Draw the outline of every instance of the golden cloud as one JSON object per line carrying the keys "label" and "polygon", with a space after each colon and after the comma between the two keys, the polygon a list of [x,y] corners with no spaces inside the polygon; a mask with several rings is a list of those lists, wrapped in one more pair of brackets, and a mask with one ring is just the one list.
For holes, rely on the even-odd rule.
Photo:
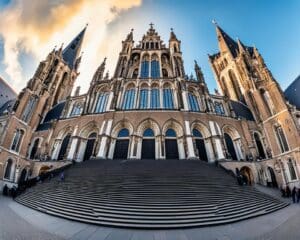
{"label": "golden cloud", "polygon": [[18,59],[21,52],[24,51],[33,55],[37,61],[44,59],[49,51],[57,44],[63,42],[67,43],[89,22],[89,26],[86,35],[83,48],[84,56],[81,67],[82,73],[80,78],[87,82],[95,69],[99,63],[99,55],[103,58],[105,53],[108,53],[105,47],[108,37],[106,33],[107,24],[113,21],[121,11],[127,10],[133,7],[137,7],[141,5],[141,0],[54,0],[50,1],[42,0],[30,0],[30,4],[24,0],[14,0],[0,14],[0,32],[4,41],[4,58],[3,62],[6,66],[5,71],[10,78],[9,81],[16,90],[20,90],[24,85],[25,80],[22,76],[23,69],[21,64]]}

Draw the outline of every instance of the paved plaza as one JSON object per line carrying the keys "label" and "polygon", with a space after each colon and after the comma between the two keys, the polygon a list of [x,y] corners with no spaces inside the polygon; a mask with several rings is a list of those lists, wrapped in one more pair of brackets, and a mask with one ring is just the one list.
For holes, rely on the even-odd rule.
{"label": "paved plaza", "polygon": [[[113,228],[90,225],[71,221],[55,217],[33,210],[15,202],[10,198],[0,196],[0,240],[21,240],[33,239],[60,240],[64,239],[77,240],[81,239],[96,240],[192,240],[204,240],[208,239],[217,240],[229,240],[233,239],[241,240],[245,239],[286,240],[300,239],[300,204],[292,204],[288,207],[273,213],[259,217],[231,224],[211,227],[183,229],[177,230],[141,230]],[[277,192],[268,189],[262,188],[264,191],[276,196]]]}

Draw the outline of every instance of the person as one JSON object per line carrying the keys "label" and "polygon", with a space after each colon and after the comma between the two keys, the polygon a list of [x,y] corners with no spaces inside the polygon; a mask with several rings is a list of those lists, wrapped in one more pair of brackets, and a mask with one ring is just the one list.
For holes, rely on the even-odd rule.
{"label": "person", "polygon": [[297,203],[299,203],[300,201],[300,188],[298,188],[297,191]]}
{"label": "person", "polygon": [[285,198],[286,197],[286,193],[284,188],[282,185],[280,189],[281,193],[281,197]]}
{"label": "person", "polygon": [[286,186],[286,197],[289,198],[290,198],[291,194],[291,190],[290,190],[289,186]]}
{"label": "person", "polygon": [[294,186],[292,190],[291,196],[292,196],[293,203],[296,203],[296,196],[297,192],[296,191],[296,187]]}
{"label": "person", "polygon": [[62,171],[60,175],[60,180],[63,181],[64,181],[65,176],[64,175],[64,171]]}

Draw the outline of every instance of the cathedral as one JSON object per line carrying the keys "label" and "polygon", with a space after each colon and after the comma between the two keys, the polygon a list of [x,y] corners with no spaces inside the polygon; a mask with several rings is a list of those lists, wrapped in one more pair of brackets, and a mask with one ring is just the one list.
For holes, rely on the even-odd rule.
{"label": "cathedral", "polygon": [[197,160],[222,166],[235,173],[240,172],[251,182],[273,187],[298,185],[300,176],[300,119],[299,86],[300,78],[296,79],[285,94],[270,72],[257,48],[247,46],[240,41],[232,39],[221,27],[216,24],[216,32],[219,52],[209,55],[208,59],[219,88],[212,94],[208,89],[201,68],[195,60],[195,77],[186,75],[181,49],[181,42],[172,29],[168,43],[164,43],[151,23],[149,28],[140,41],[135,44],[132,30],[123,41],[114,73],[110,77],[105,71],[105,58],[94,74],[87,92],[81,95],[78,87],[71,95],[79,71],[81,46],[84,39],[86,27],[64,48],[54,49],[39,65],[34,75],[20,93],[0,105],[0,189],[4,186],[13,187],[44,172],[75,162],[103,159],[110,161],[117,159],[135,159],[143,161],[157,159],[161,160],[178,159],[182,161]]}

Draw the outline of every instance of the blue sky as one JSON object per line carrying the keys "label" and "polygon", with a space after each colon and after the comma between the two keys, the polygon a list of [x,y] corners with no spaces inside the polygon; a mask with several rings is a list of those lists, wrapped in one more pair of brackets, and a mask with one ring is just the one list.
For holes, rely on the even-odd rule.
{"label": "blue sky", "polygon": [[[214,26],[211,22],[214,18],[222,28],[234,39],[238,37],[244,44],[257,47],[261,53],[274,76],[284,90],[300,73],[300,28],[299,19],[300,1],[294,0],[285,1],[281,0],[265,1],[254,0],[246,1],[230,0],[226,1],[216,0],[205,1],[163,0],[145,0],[139,5],[122,11],[112,20],[106,24],[106,36],[111,35],[116,36],[114,40],[120,45],[113,45],[113,51],[111,59],[116,59],[121,46],[121,42],[131,28],[135,28],[134,35],[135,41],[138,42],[149,27],[149,23],[153,22],[155,28],[167,44],[171,27],[173,27],[177,36],[181,41],[186,73],[190,74],[193,70],[194,66],[193,60],[196,59],[203,70],[209,88],[212,92],[216,85],[208,60],[207,54],[212,54],[218,51],[218,45]],[[20,53],[18,57],[22,70],[24,81],[24,85],[34,72],[39,61],[34,54],[27,50],[20,48]],[[0,28],[0,70],[0,74],[11,83],[15,81],[5,72],[3,61],[3,45],[6,32]],[[77,85],[84,85],[91,80],[78,78]],[[5,12],[4,5],[8,4],[9,0],[0,0],[1,11]],[[86,69],[80,68],[81,72],[89,71],[91,76],[96,69]],[[85,23],[78,21],[78,32]],[[114,71],[115,61],[110,66],[110,72]],[[52,46],[61,44],[58,38],[58,42],[52,42]],[[99,60],[103,58],[103,54],[99,51]],[[102,38],[103,42],[107,38]]]}

